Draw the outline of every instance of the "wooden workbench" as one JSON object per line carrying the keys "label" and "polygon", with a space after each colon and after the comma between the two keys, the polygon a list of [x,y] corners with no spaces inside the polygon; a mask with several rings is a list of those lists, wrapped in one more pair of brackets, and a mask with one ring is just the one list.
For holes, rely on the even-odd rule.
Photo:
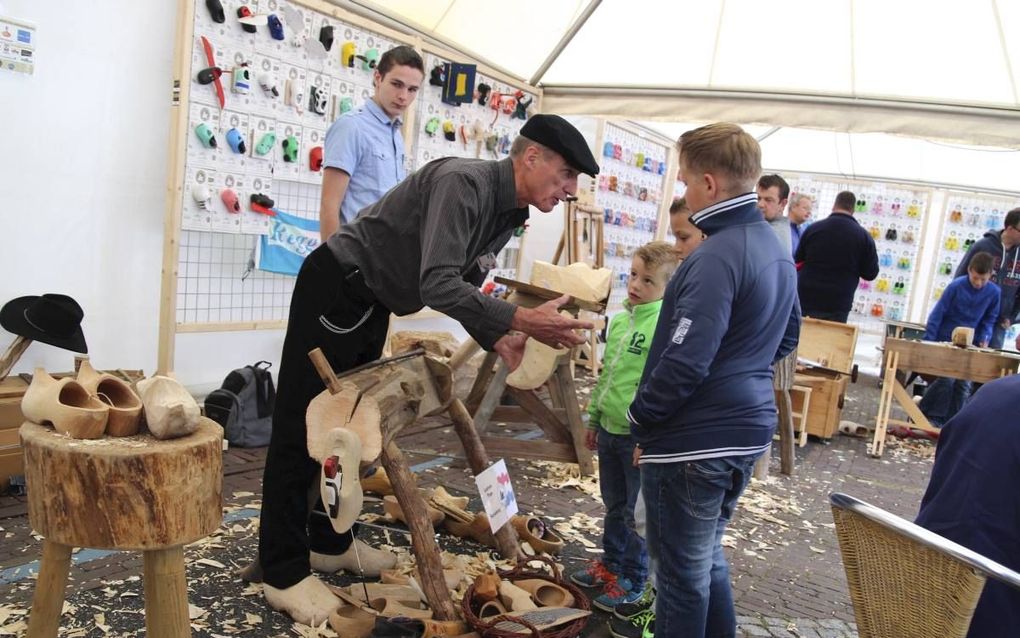
{"label": "wooden workbench", "polygon": [[[918,373],[973,381],[983,383],[1018,372],[1020,368],[1020,356],[1000,351],[974,347],[962,348],[943,343],[886,338],[885,343],[885,368],[874,437],[869,453],[877,457],[883,453],[887,426],[891,423],[935,433],[940,431],[929,422],[896,377],[897,370],[910,370]],[[910,421],[890,419],[889,415],[894,398],[909,417]]]}

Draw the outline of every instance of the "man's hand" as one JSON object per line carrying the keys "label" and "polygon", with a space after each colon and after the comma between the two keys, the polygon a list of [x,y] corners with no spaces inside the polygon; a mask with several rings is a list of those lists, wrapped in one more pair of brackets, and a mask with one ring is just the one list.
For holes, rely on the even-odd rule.
{"label": "man's hand", "polygon": [[570,301],[570,295],[564,295],[556,299],[551,300],[533,309],[518,307],[515,312],[511,325],[512,329],[522,332],[551,347],[558,348],[569,346],[579,345],[585,342],[585,337],[575,332],[575,330],[594,328],[590,321],[583,321],[559,315],[559,309]]}
{"label": "man's hand", "polygon": [[634,467],[639,467],[639,461],[641,457],[642,452],[641,447],[635,446],[632,456],[632,463]]}
{"label": "man's hand", "polygon": [[501,357],[512,373],[520,364],[523,358],[525,343],[528,335],[517,333],[504,335],[494,344],[493,349]]}
{"label": "man's hand", "polygon": [[598,433],[598,429],[588,429],[586,432],[586,437],[585,442],[587,449],[594,451],[597,450]]}

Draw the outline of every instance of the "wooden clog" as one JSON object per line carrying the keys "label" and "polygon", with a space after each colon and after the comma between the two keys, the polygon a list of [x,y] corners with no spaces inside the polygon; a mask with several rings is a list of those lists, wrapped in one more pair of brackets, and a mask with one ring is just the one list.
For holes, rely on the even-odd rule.
{"label": "wooden clog", "polygon": [[111,374],[97,372],[87,359],[80,364],[77,376],[77,380],[89,393],[110,406],[108,420],[105,433],[110,436],[131,436],[138,433],[140,427],[142,408],[141,400],[128,383]]}
{"label": "wooden clog", "polygon": [[146,423],[150,432],[155,438],[163,440],[189,435],[197,429],[201,411],[197,403],[189,392],[175,379],[165,376],[154,376],[137,382],[137,387],[143,406]]}
{"label": "wooden clog", "polygon": [[80,383],[69,377],[54,379],[41,367],[35,369],[31,383],[22,398],[21,407],[23,415],[29,420],[39,424],[50,424],[58,432],[74,438],[83,439],[95,439],[103,436],[108,419],[109,407],[90,394]]}

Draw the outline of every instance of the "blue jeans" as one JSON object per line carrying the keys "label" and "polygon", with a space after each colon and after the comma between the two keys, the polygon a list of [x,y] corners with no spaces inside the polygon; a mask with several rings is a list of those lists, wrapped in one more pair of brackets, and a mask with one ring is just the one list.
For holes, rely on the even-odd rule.
{"label": "blue jeans", "polygon": [[648,513],[648,542],[651,555],[656,564],[656,634],[673,638],[728,638],[736,635],[736,622],[728,566],[720,542],[740,495],[750,480],[757,454],[664,464],[648,463],[641,465],[643,494]]}
{"label": "blue jeans", "polygon": [[964,403],[970,396],[973,385],[971,381],[941,377],[934,380],[925,392],[919,405],[921,412],[937,427],[941,427],[961,409]]}
{"label": "blue jeans", "polygon": [[633,466],[632,457],[635,444],[633,436],[612,434],[599,427],[598,435],[599,476],[602,499],[606,510],[602,543],[605,552],[603,562],[612,573],[629,579],[636,589],[642,587],[647,577],[648,557],[644,539],[636,532],[634,514],[636,502],[641,485],[641,471]]}
{"label": "blue jeans", "polygon": [[989,343],[989,348],[1001,349],[1004,344],[1005,338],[1008,328],[1003,328],[997,319],[993,327],[993,331]]}

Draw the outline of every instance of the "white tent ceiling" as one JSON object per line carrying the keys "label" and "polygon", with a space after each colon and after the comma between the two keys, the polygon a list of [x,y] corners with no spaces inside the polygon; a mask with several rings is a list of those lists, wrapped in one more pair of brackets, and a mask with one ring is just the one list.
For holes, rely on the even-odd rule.
{"label": "white tent ceiling", "polygon": [[521,79],[543,86],[546,111],[669,121],[719,120],[861,132],[886,132],[1020,149],[1020,1],[1008,0],[640,0],[332,0],[338,4],[413,29]]}

